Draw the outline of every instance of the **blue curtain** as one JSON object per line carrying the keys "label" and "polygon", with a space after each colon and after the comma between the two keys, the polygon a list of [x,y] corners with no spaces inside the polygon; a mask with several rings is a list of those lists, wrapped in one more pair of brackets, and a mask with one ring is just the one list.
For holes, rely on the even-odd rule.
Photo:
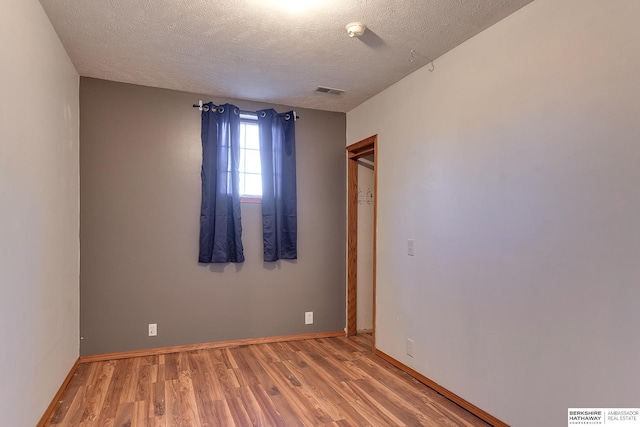
{"label": "blue curtain", "polygon": [[235,105],[227,104],[219,106],[209,103],[203,107],[201,132],[203,152],[203,160],[201,173],[202,183],[202,201],[201,206],[199,263],[223,263],[244,261],[243,247],[241,239],[242,232],[239,187],[239,165],[240,149],[239,145],[240,125],[239,109]]}
{"label": "blue curtain", "polygon": [[271,262],[280,259],[297,259],[297,210],[296,177],[295,124],[293,111],[286,113],[279,114],[273,109],[257,111],[259,125],[262,184],[263,191],[262,198],[264,261]]}

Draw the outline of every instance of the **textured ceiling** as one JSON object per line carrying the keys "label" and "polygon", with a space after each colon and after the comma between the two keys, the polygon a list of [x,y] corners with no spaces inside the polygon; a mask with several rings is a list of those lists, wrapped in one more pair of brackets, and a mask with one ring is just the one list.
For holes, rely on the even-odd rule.
{"label": "textured ceiling", "polygon": [[[40,0],[80,75],[135,84],[333,111],[347,111],[520,8],[532,0],[188,0]],[[360,39],[347,37],[345,25],[353,21],[363,21],[369,28]],[[313,93],[317,85],[346,90],[341,96]]]}

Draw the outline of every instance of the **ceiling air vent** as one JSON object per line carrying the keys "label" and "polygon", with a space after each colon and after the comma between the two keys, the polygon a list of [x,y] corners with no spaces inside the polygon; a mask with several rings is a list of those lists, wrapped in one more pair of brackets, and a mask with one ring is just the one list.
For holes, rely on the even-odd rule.
{"label": "ceiling air vent", "polygon": [[338,96],[343,94],[345,92],[344,90],[326,87],[322,87],[320,86],[316,88],[315,92]]}

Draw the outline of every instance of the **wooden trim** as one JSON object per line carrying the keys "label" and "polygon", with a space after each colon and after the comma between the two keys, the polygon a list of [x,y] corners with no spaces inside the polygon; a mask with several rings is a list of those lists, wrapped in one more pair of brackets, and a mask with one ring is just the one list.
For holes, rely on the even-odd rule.
{"label": "wooden trim", "polygon": [[357,335],[357,228],[358,206],[358,167],[356,159],[348,159],[348,220],[347,243],[347,336]]}
{"label": "wooden trim", "polygon": [[369,148],[369,146],[374,144],[377,139],[377,134],[372,136],[364,139],[356,143],[350,145],[346,147],[346,150],[351,153],[358,153]]}
{"label": "wooden trim", "polygon": [[372,285],[373,287],[372,291],[373,295],[372,310],[372,350],[375,350],[376,334],[376,305],[377,297],[376,299],[377,292],[376,294],[377,266],[377,218],[378,196],[378,146],[377,135],[375,135],[373,141],[374,167],[374,195],[373,218],[373,281]]}
{"label": "wooden trim", "polygon": [[500,420],[469,402],[442,386],[399,361],[376,348],[375,348],[373,353],[385,360],[429,387],[474,415],[486,422],[495,427],[509,427],[509,425]]}
{"label": "wooden trim", "polygon": [[63,394],[74,375],[80,362],[80,358],[78,358],[73,365],[47,408],[39,421],[35,427],[43,427],[52,415],[55,408],[58,402],[62,397]]}
{"label": "wooden trim", "polygon": [[84,356],[80,357],[80,363],[114,360],[137,357],[141,357],[166,354],[189,351],[222,348],[235,347],[249,345],[301,340],[324,338],[341,337],[345,336],[345,331],[332,331],[330,332],[324,332],[279,336],[243,339],[184,345],[156,348],[113,353]]}
{"label": "wooden trim", "polygon": [[374,148],[372,147],[361,150],[355,153],[351,153],[350,151],[349,157],[350,159],[353,158],[360,158],[368,155],[374,153]]}
{"label": "wooden trim", "polygon": [[347,248],[347,336],[356,335],[357,331],[357,224],[358,202],[357,196],[358,190],[358,173],[357,160],[370,154],[374,155],[374,197],[373,264],[373,313],[372,331],[373,349],[375,349],[375,325],[376,303],[376,275],[377,251],[376,247],[377,237],[377,157],[376,153],[377,147],[377,134],[347,146],[348,182],[347,205],[348,203]]}

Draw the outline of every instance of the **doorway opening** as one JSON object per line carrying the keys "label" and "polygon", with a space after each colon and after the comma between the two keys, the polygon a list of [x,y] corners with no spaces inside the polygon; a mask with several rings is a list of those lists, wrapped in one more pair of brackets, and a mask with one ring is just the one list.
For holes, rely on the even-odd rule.
{"label": "doorway opening", "polygon": [[[359,199],[364,200],[358,194],[363,190],[359,190],[359,162],[365,162],[373,167],[373,189],[371,197],[373,208],[373,229],[367,231],[372,233],[373,254],[372,259],[372,309],[371,328],[373,347],[375,348],[376,293],[376,265],[377,201],[377,134],[347,147],[348,178],[347,201],[348,208],[347,223],[347,326],[346,331],[348,336],[356,335],[358,331],[358,218]],[[365,202],[369,196],[365,194],[364,198]],[[366,160],[372,158],[372,162]]]}

